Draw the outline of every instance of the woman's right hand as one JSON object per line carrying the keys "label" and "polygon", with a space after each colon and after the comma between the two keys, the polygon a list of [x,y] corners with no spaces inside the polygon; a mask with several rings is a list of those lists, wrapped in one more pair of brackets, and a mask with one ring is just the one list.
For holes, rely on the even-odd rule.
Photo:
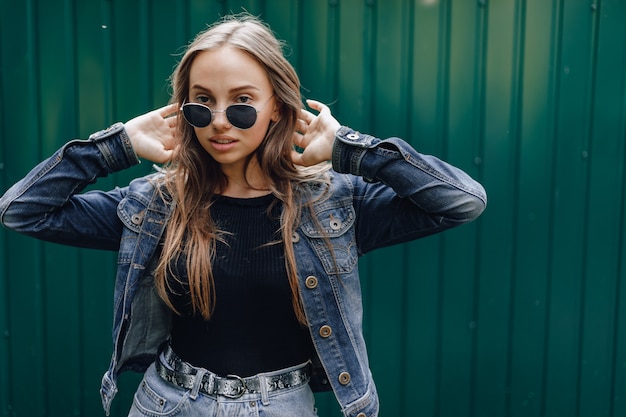
{"label": "woman's right hand", "polygon": [[178,108],[178,104],[171,104],[136,117],[125,123],[125,129],[128,136],[138,157],[143,158],[156,163],[165,163],[171,160],[174,149],[177,143],[176,136],[176,129],[179,118],[177,114]]}
{"label": "woman's right hand", "polygon": [[312,100],[307,100],[307,104],[313,109],[320,112],[316,115],[305,109],[301,109],[297,126],[297,130],[293,135],[294,144],[303,149],[302,153],[292,150],[292,160],[295,164],[303,166],[311,166],[321,162],[330,160],[332,156],[332,150],[336,132],[340,127],[339,122],[333,117],[329,108],[324,104],[318,101]]}

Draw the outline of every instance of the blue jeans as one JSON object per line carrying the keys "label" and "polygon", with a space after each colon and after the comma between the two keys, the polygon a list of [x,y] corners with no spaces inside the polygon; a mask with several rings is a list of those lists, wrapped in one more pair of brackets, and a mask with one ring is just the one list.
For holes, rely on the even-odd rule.
{"label": "blue jeans", "polygon": [[[204,394],[196,389],[188,390],[166,381],[160,377],[153,363],[145,373],[142,381],[135,394],[134,401],[130,411],[127,417],[216,417],[220,416],[237,417],[317,417],[314,398],[309,384],[305,384],[292,388],[283,389],[267,393],[245,394],[239,398],[233,399],[220,396],[215,397]],[[271,376],[274,372],[260,375]],[[283,369],[274,373],[283,373]]]}

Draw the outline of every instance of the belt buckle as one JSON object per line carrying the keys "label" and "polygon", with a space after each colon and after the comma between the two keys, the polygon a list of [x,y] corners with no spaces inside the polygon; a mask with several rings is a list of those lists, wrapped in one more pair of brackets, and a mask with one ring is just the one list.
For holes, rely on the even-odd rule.
{"label": "belt buckle", "polygon": [[234,387],[229,383],[232,381],[237,381],[241,384],[237,388],[236,392],[234,394],[228,393],[223,393],[222,396],[232,399],[237,399],[244,395],[247,389],[247,385],[244,379],[238,375],[234,375],[228,374],[225,379],[229,380],[228,384],[229,388]]}

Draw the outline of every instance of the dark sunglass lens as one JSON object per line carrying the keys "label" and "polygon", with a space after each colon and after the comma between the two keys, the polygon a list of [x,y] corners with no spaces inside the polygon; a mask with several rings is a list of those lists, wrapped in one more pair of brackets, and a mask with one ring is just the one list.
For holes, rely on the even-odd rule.
{"label": "dark sunglass lens", "polygon": [[240,129],[247,129],[251,127],[255,124],[257,116],[257,112],[255,108],[251,106],[247,105],[231,105],[226,110],[226,115],[230,123],[234,126]]}
{"label": "dark sunglass lens", "polygon": [[192,125],[200,128],[208,126],[211,122],[212,116],[210,110],[204,106],[192,103],[188,103],[183,106],[183,113],[186,120]]}

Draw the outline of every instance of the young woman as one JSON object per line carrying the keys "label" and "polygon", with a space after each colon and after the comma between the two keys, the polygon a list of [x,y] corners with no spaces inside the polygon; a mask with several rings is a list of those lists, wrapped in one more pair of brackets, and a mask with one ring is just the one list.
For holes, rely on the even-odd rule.
{"label": "young woman", "polygon": [[[460,170],[436,158],[420,154],[399,138],[383,140],[340,126],[325,105],[315,101],[306,102],[317,114],[302,109],[298,76],[283,55],[280,44],[266,26],[250,16],[228,17],[199,35],[188,48],[172,77],[173,104],[94,134],[86,141],[71,141],[7,191],[0,201],[0,219],[6,227],[41,239],[71,245],[119,251],[119,261],[115,289],[114,353],[101,387],[106,413],[117,390],[117,376],[127,368],[146,372],[128,416],[316,416],[312,391],[332,389],[346,417],[377,416],[378,398],[369,368],[362,330],[362,310],[357,258],[374,249],[423,237],[475,219],[487,204],[484,188]],[[113,190],[80,193],[88,183],[138,163],[140,158],[165,164],[163,170]]]}

